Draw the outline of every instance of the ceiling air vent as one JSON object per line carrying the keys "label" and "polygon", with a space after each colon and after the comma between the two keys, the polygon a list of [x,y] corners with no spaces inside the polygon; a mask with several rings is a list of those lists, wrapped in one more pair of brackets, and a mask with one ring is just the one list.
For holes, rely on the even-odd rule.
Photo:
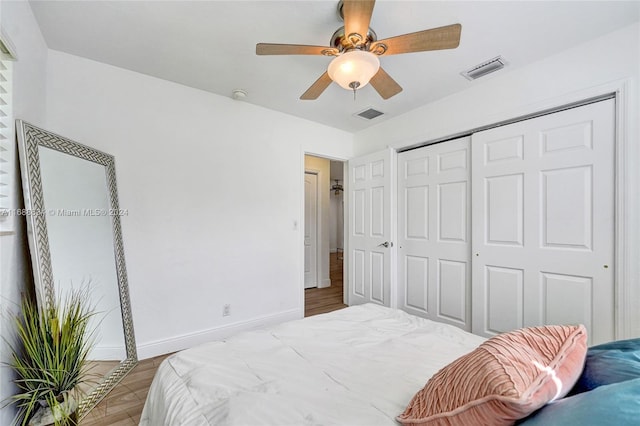
{"label": "ceiling air vent", "polygon": [[383,112],[376,110],[372,108],[368,108],[358,113],[354,114],[355,115],[359,117],[367,120],[371,120],[384,114]]}
{"label": "ceiling air vent", "polygon": [[491,73],[499,70],[505,67],[508,63],[505,59],[500,56],[498,56],[461,73],[462,76],[471,81],[479,78]]}

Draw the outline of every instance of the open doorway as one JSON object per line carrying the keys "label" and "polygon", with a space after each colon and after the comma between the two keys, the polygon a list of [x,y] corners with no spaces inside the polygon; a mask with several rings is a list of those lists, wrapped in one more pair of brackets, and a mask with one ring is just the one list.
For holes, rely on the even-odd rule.
{"label": "open doorway", "polygon": [[305,155],[305,167],[304,182],[305,186],[304,239],[304,269],[305,316],[328,312],[345,307],[343,279],[344,219],[343,162],[309,155]]}

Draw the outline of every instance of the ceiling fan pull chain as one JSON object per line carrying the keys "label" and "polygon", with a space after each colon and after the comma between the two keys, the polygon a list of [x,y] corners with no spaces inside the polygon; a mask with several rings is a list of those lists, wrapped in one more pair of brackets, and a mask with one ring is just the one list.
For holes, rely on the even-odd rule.
{"label": "ceiling fan pull chain", "polygon": [[356,90],[360,85],[361,84],[357,81],[352,81],[349,85],[350,88],[352,88],[354,96],[354,103],[356,99]]}

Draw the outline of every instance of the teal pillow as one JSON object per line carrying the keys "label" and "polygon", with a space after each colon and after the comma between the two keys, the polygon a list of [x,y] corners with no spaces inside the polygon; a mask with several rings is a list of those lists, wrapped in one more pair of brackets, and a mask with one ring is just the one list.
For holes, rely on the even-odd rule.
{"label": "teal pillow", "polygon": [[581,375],[572,390],[570,391],[569,396],[579,393],[589,391],[603,385],[621,382],[638,378],[640,378],[640,338],[616,341],[595,346],[588,349],[585,362],[585,366]]}
{"label": "teal pillow", "polygon": [[640,378],[612,384],[601,386],[589,392],[585,392],[549,403],[522,421],[517,425],[532,426],[590,426],[613,425],[619,426],[628,425],[638,425],[640,417]]}

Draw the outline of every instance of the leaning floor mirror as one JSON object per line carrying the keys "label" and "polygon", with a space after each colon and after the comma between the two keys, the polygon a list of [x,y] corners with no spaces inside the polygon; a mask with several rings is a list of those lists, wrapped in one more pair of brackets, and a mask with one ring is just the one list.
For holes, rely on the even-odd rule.
{"label": "leaning floor mirror", "polygon": [[86,286],[91,299],[89,303],[96,313],[91,319],[88,330],[93,330],[94,343],[87,357],[89,372],[94,377],[82,390],[85,396],[78,402],[77,415],[82,418],[136,365],[137,359],[121,231],[120,216],[126,211],[120,210],[117,192],[114,157],[110,155],[18,120],[17,125],[18,143],[30,249],[35,282],[37,303],[42,309],[57,300],[63,300],[75,288]]}

